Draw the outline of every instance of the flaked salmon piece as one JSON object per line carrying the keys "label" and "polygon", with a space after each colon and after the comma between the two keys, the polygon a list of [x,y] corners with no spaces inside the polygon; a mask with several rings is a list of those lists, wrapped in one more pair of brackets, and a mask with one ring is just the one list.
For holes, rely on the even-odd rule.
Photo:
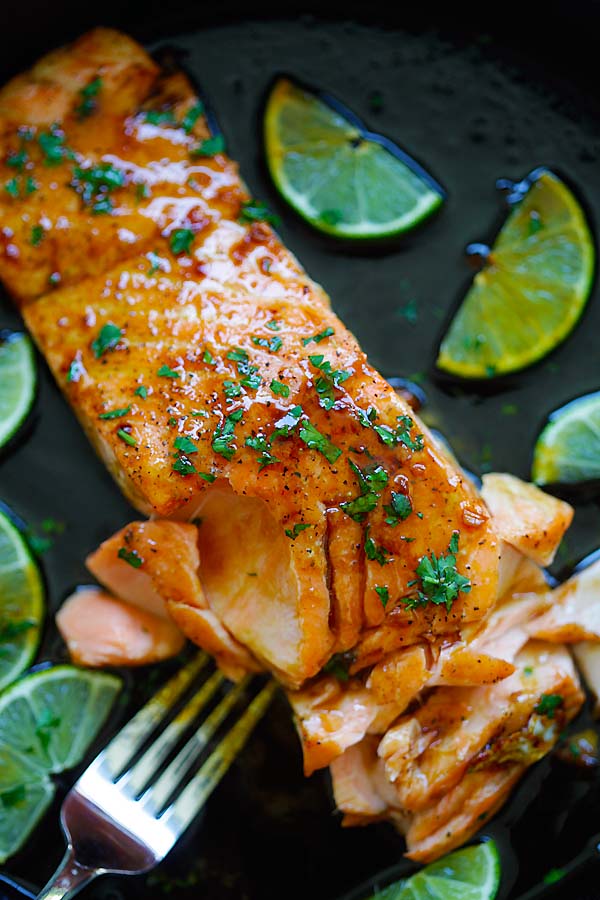
{"label": "flaked salmon piece", "polygon": [[378,752],[385,762],[388,778],[397,786],[400,807],[413,811],[426,808],[438,797],[456,786],[479,753],[504,737],[527,728],[541,697],[545,695],[560,695],[560,705],[552,721],[557,727],[572,718],[583,700],[571,658],[564,647],[532,641],[519,654],[516,661],[518,668],[511,676],[493,685],[473,688],[442,687],[433,692],[421,708],[412,715],[403,718],[387,732],[382,740]]}
{"label": "flaked salmon piece", "polygon": [[302,744],[305,774],[309,775],[317,769],[326,767],[349,747],[360,742],[369,731],[383,732],[402,710],[394,703],[378,703],[371,692],[359,682],[353,681],[343,685],[334,677],[325,677],[299,691],[288,691],[287,696],[293,710],[295,722]]}
{"label": "flaked salmon piece", "polygon": [[430,808],[415,814],[406,832],[407,856],[421,863],[431,862],[463,844],[481,828],[484,822],[491,818],[503,804],[509,793],[526,769],[524,765],[514,764],[482,772],[468,773],[457,786]]}
{"label": "flaked salmon piece", "polygon": [[588,640],[600,642],[600,559],[549,593],[548,602],[549,610],[528,624],[528,631],[534,637],[544,640],[562,643],[575,643]]}
{"label": "flaked salmon piece", "polygon": [[341,509],[332,508],[327,510],[327,554],[329,558],[332,625],[335,642],[333,648],[333,653],[342,653],[354,647],[358,641],[363,625],[364,568],[363,533],[361,524],[348,517]]}
{"label": "flaked salmon piece", "polygon": [[[381,782],[381,763],[377,755],[378,738],[367,736],[360,743],[350,747],[332,763],[330,768],[335,800],[337,808],[344,813],[344,824],[349,825],[365,824],[378,821],[389,816],[390,805],[384,793],[390,791]],[[393,792],[390,799],[394,800]]]}
{"label": "flaked salmon piece", "polygon": [[506,473],[490,473],[483,476],[482,496],[493,517],[495,526],[500,537],[541,566],[549,565],[553,561],[556,551],[565,532],[571,523],[574,512],[570,505],[544,492],[536,486]]}
{"label": "flaked salmon piece", "polygon": [[92,668],[110,666],[138,666],[159,662],[174,656],[182,650],[185,642],[184,636],[171,620],[159,617],[149,612],[121,601],[98,588],[79,589],[66,600],[56,615],[56,624],[74,663]]}
{"label": "flaked salmon piece", "polygon": [[248,672],[260,670],[260,666],[245,648],[235,640],[209,606],[199,578],[198,530],[195,525],[166,521],[131,522],[102,544],[87,560],[87,566],[98,580],[121,599],[160,618],[174,621],[184,634],[212,654],[225,673],[236,681]]}
{"label": "flaked salmon piece", "polygon": [[395,703],[398,707],[398,714],[404,711],[409,704],[424,687],[430,677],[430,665],[428,649],[420,644],[393,652],[376,665],[370,672],[367,682],[367,686],[372,692],[378,703]]}
{"label": "flaked salmon piece", "polygon": [[573,645],[572,650],[576,663],[588,687],[591,691],[595,700],[594,713],[595,717],[600,716],[600,643],[593,641],[583,641]]}

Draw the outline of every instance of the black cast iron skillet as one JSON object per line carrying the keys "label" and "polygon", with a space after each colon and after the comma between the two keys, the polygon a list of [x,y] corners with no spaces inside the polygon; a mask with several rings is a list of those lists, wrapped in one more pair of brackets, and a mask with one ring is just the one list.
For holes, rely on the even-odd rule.
{"label": "black cast iron skillet", "polygon": [[[463,463],[477,473],[493,466],[527,478],[534,438],[547,413],[579,394],[600,389],[600,301],[598,286],[580,325],[566,343],[540,364],[487,392],[439,380],[432,365],[442,327],[470,278],[462,252],[468,242],[490,238],[504,211],[493,183],[500,176],[519,178],[541,163],[562,172],[584,201],[594,228],[600,217],[600,106],[598,102],[597,50],[600,10],[598,2],[505,3],[487,6],[421,3],[416,10],[397,3],[297,4],[267,10],[242,3],[150,2],[82,4],[80,0],[12,2],[0,8],[0,78],[8,78],[48,50],[96,24],[119,25],[155,50],[162,44],[173,46],[210,99],[230,147],[255,195],[268,201],[283,216],[282,237],[332,296],[336,310],[360,339],[374,364],[387,376],[417,377],[428,399],[427,415],[450,439]],[[333,809],[326,776],[302,779],[299,747],[283,700],[279,700],[208,806],[203,817],[158,871],[145,880],[104,880],[90,889],[89,897],[124,900],[135,897],[218,900],[334,900],[364,882],[383,883],[380,873],[394,866],[389,877],[411,870],[402,860],[402,841],[388,825],[342,830]],[[332,93],[357,113],[372,129],[390,136],[423,162],[448,190],[449,199],[440,216],[400,244],[357,252],[311,233],[275,196],[260,159],[259,110],[268,81],[281,69]],[[88,580],[82,560],[98,542],[135,515],[94,455],[42,363],[40,393],[30,428],[0,461],[0,498],[33,525],[49,515],[67,522],[67,530],[43,562],[52,610],[75,584]],[[533,769],[486,833],[496,838],[503,856],[502,898],[517,898],[529,891],[575,900],[599,898],[594,834],[600,833],[600,783],[596,772],[583,773],[550,758]],[[45,882],[63,852],[58,823],[58,800],[23,852],[5,865],[5,871],[36,886]],[[593,496],[578,496],[576,520],[553,572],[561,576],[600,544],[600,510]],[[125,702],[116,710],[100,742],[132,712],[139,683],[165,674],[157,669],[126,678]],[[584,861],[582,873],[551,887],[539,887],[545,872]],[[65,652],[54,628],[48,625],[39,660],[62,660]],[[0,298],[0,327],[19,327],[19,319],[5,298]],[[0,896],[13,896],[11,888],[0,881]],[[416,322],[405,315],[408,304],[418,312]],[[502,415],[505,405],[518,407],[515,415]],[[65,790],[73,777],[60,780]]]}

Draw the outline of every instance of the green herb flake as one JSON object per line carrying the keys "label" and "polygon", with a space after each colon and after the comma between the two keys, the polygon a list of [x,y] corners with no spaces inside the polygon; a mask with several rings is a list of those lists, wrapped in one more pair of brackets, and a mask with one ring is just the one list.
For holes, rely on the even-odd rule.
{"label": "green herb flake", "polygon": [[203,353],[202,359],[204,363],[211,365],[215,365],[215,360],[211,353],[208,349],[205,349]]}
{"label": "green herb flake", "polygon": [[80,359],[77,357],[70,362],[66,378],[67,382],[77,383],[85,373],[83,366]]}
{"label": "green herb flake", "polygon": [[241,379],[241,384],[248,389],[257,390],[262,382],[261,376],[255,374],[251,374]]}
{"label": "green herb flake", "polygon": [[94,354],[97,360],[108,350],[115,348],[119,342],[123,334],[123,330],[112,323],[107,323],[101,329],[96,339],[90,343]]}
{"label": "green herb flake", "polygon": [[245,441],[245,445],[259,453],[258,461],[260,471],[267,466],[278,463],[280,460],[271,453],[271,444],[263,435],[257,436],[248,436]]}
{"label": "green herb flake", "polygon": [[286,536],[292,540],[295,540],[301,532],[313,526],[307,523],[295,523],[292,529],[286,528],[285,531]]}
{"label": "green herb flake", "polygon": [[115,190],[125,185],[125,174],[110,163],[101,163],[90,167],[84,168],[78,166],[74,168],[73,178],[70,185],[81,197],[85,205],[90,206],[94,215],[111,214],[113,208],[113,204],[109,194]]}
{"label": "green herb flake", "polygon": [[274,379],[270,382],[270,388],[273,393],[278,396],[281,396],[287,399],[290,395],[290,390],[289,386],[282,383]]}
{"label": "green herb flake", "polygon": [[137,448],[137,442],[133,436],[122,428],[117,430],[117,435],[122,441],[130,446]]}
{"label": "green herb flake", "polygon": [[131,566],[136,569],[140,568],[143,564],[144,560],[135,549],[131,550],[124,546],[121,546],[118,551],[117,556]]}
{"label": "green herb flake", "polygon": [[19,182],[16,176],[5,183],[4,187],[6,192],[10,196],[14,198],[19,198]]}
{"label": "green herb flake", "polygon": [[195,157],[204,157],[208,158],[225,152],[225,140],[223,134],[218,134],[205,139],[200,142],[198,146],[191,151],[191,155]]}
{"label": "green herb flake", "polygon": [[391,504],[383,506],[387,515],[386,524],[394,527],[402,521],[406,520],[413,510],[410,498],[401,492],[397,492],[391,491]]}
{"label": "green herb flake", "polygon": [[555,883],[559,881],[567,874],[565,869],[561,868],[552,868],[543,876],[542,880],[545,885],[550,885]]}
{"label": "green herb flake", "polygon": [[144,385],[139,385],[134,392],[135,395],[141,397],[142,399],[146,399],[148,395],[148,388]]}
{"label": "green herb flake", "polygon": [[172,470],[183,476],[191,475],[198,473],[193,463],[185,455],[181,455],[172,463]]}
{"label": "green herb flake", "polygon": [[281,326],[279,322],[278,321],[273,319],[266,323],[265,327],[273,331],[279,331]]}
{"label": "green herb flake", "polygon": [[131,409],[131,405],[121,408],[117,408],[113,410],[108,411],[99,415],[99,419],[106,420],[110,420],[122,417],[128,414]]}
{"label": "green herb flake", "polygon": [[213,473],[208,473],[197,471],[197,475],[202,479],[209,483],[213,483],[216,479],[216,475],[212,474]]}
{"label": "green herb flake", "polygon": [[7,166],[15,169],[19,172],[22,172],[28,160],[28,154],[23,148],[20,151],[12,153],[7,157],[6,162]]}
{"label": "green herb flake", "polygon": [[391,552],[381,545],[378,545],[370,535],[370,529],[367,527],[365,538],[365,542],[364,547],[366,556],[369,560],[378,562],[382,566],[386,565],[389,561],[387,557],[391,555]]}
{"label": "green herb flake", "polygon": [[51,126],[50,131],[41,132],[38,137],[38,143],[44,158],[44,162],[46,166],[55,166],[60,164],[65,161],[74,159],[74,153],[65,144],[65,134],[56,124]]}
{"label": "green herb flake", "polygon": [[468,578],[459,573],[456,566],[456,557],[459,545],[459,533],[455,530],[449,543],[447,555],[442,555],[438,557],[433,552],[430,557],[424,556],[420,561],[416,570],[417,580],[409,582],[409,586],[420,584],[420,588],[415,595],[405,598],[404,602],[408,609],[424,606],[430,603],[437,605],[444,605],[449,612],[459,593],[468,593],[471,589],[471,584]]}
{"label": "green herb flake", "polygon": [[97,108],[97,98],[102,87],[102,79],[98,76],[79,91],[80,102],[74,111],[79,119],[84,119],[90,116]]}
{"label": "green herb flake", "polygon": [[389,590],[387,586],[376,585],[374,589],[378,595],[384,608],[385,609],[389,600]]}
{"label": "green herb flake", "polygon": [[242,204],[239,216],[240,222],[245,224],[260,221],[264,221],[269,223],[275,228],[279,227],[280,223],[279,217],[272,213],[268,206],[261,201],[257,200],[251,200]]}
{"label": "green herb flake", "polygon": [[180,377],[180,373],[163,363],[157,371],[157,376],[173,379],[177,379]]}
{"label": "green herb flake", "polygon": [[235,439],[235,426],[242,419],[243,411],[240,409],[229,414],[225,419],[215,430],[213,435],[212,446],[213,451],[228,460],[231,460],[235,453],[235,447],[232,445]]}
{"label": "green herb flake", "polygon": [[302,342],[305,347],[312,342],[319,343],[325,339],[335,334],[334,328],[328,327],[321,332],[310,337],[304,338]]}
{"label": "green herb flake", "polygon": [[334,464],[343,452],[331,442],[327,437],[320,433],[310,421],[306,420],[302,425],[299,432],[300,439],[311,449],[316,450],[322,454],[330,464]]}
{"label": "green herb flake", "polygon": [[40,244],[44,237],[45,233],[43,226],[38,224],[33,226],[31,230],[30,243],[32,246],[36,247]]}
{"label": "green herb flake", "polygon": [[189,134],[192,130],[200,117],[204,114],[204,104],[198,101],[187,111],[182,120],[181,126],[186,134]]}
{"label": "green herb flake", "polygon": [[178,436],[174,442],[174,446],[176,450],[180,450],[185,454],[192,454],[198,452],[198,447],[191,439],[186,436]]}
{"label": "green herb flake", "polygon": [[240,386],[235,381],[229,380],[225,380],[223,383],[223,387],[225,395],[228,399],[233,399],[240,396],[242,394],[242,390]]}
{"label": "green herb flake", "polygon": [[350,677],[349,670],[354,661],[354,655],[350,652],[334,654],[325,665],[321,671],[336,678],[340,681],[345,683],[348,682]]}
{"label": "green herb flake", "polygon": [[148,110],[144,111],[144,121],[148,124],[156,126],[165,125],[175,125],[176,123],[175,117],[173,111],[168,109],[166,110]]}
{"label": "green herb flake", "polygon": [[556,694],[542,694],[538,703],[534,708],[537,713],[550,719],[554,719],[555,713],[559,707],[563,706],[564,702],[564,698],[560,695]]}
{"label": "green herb flake", "polygon": [[274,337],[270,339],[258,337],[255,336],[251,338],[254,345],[263,347],[273,352],[275,352],[281,349],[283,343],[281,337]]}
{"label": "green herb flake", "polygon": [[194,232],[188,228],[180,228],[174,230],[170,236],[169,242],[171,250],[174,255],[189,253],[194,239]]}

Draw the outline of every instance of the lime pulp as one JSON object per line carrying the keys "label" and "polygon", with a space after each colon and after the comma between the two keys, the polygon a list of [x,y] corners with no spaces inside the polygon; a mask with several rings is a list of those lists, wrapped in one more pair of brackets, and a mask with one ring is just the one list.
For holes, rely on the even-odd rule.
{"label": "lime pulp", "polygon": [[577,398],[550,415],[548,423],[539,436],[534,449],[532,469],[532,480],[539,485],[555,484],[575,484],[600,480],[600,391]]}

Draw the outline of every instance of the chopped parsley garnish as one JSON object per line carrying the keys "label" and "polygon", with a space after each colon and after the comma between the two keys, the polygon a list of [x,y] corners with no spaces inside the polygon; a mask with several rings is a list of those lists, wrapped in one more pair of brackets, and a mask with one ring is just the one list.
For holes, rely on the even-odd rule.
{"label": "chopped parsley garnish", "polygon": [[387,586],[375,585],[375,591],[378,595],[384,608],[385,609],[389,600],[389,590]]}
{"label": "chopped parsley garnish", "polygon": [[204,105],[200,102],[196,102],[187,112],[182,120],[181,125],[186,134],[189,134],[198,120],[204,114]]}
{"label": "chopped parsley garnish", "polygon": [[359,421],[363,427],[370,428],[377,417],[378,413],[375,407],[371,406],[366,411],[358,407],[356,410]]}
{"label": "chopped parsley garnish", "polygon": [[157,376],[173,379],[177,379],[180,377],[180,373],[163,363],[157,371]]}
{"label": "chopped parsley garnish", "polygon": [[200,144],[191,151],[191,156],[204,157],[212,157],[225,151],[225,140],[222,134],[218,134],[205,139],[200,142]]}
{"label": "chopped parsley garnish", "polygon": [[336,398],[335,399],[334,388],[339,388],[340,384],[347,380],[350,376],[351,372],[344,370],[334,370],[329,361],[324,358],[323,354],[317,354],[309,356],[309,360],[312,365],[324,374],[315,381],[315,388],[319,396],[319,405],[328,411],[334,406]]}
{"label": "chopped parsley garnish", "polygon": [[135,549],[131,550],[124,546],[119,548],[117,555],[118,558],[123,560],[134,568],[139,569],[143,564],[144,560]]}
{"label": "chopped parsley garnish", "polygon": [[135,197],[137,202],[141,202],[141,200],[149,198],[151,196],[151,192],[150,188],[148,184],[143,182],[138,182],[135,186]]}
{"label": "chopped parsley garnish", "polygon": [[194,232],[188,228],[179,228],[181,229],[176,229],[171,233],[169,242],[171,250],[175,256],[185,253],[189,253],[194,237]]}
{"label": "chopped parsley garnish", "polygon": [[303,410],[301,406],[296,406],[291,409],[279,420],[275,424],[276,426],[272,435],[272,441],[281,438],[288,438],[298,425],[300,419],[303,414]]}
{"label": "chopped parsley garnish", "polygon": [[274,337],[270,339],[258,337],[255,336],[251,338],[254,345],[263,347],[271,351],[275,352],[281,349],[283,343],[281,337]]}
{"label": "chopped parsley garnish", "polygon": [[295,523],[292,529],[286,528],[285,533],[288,538],[295,540],[300,533],[308,528],[313,527],[307,523]]}
{"label": "chopped parsley garnish", "polygon": [[11,197],[15,198],[19,198],[19,182],[16,176],[5,183],[5,190]]}
{"label": "chopped parsley garnish", "polygon": [[258,452],[259,454],[258,460],[259,464],[259,471],[265,467],[281,461],[271,453],[271,444],[263,435],[258,436],[248,436],[245,441],[245,445]]}
{"label": "chopped parsley garnish", "polygon": [[27,196],[35,192],[38,188],[38,186],[34,179],[30,176],[27,176],[25,183],[25,195]]}
{"label": "chopped parsley garnish", "polygon": [[555,694],[542,694],[538,703],[534,708],[537,713],[550,719],[554,718],[556,710],[564,704],[564,699],[561,695]]}
{"label": "chopped parsley garnish", "polygon": [[117,408],[113,410],[108,411],[99,415],[99,418],[103,420],[110,420],[122,417],[128,414],[131,409],[131,405],[121,408]]}
{"label": "chopped parsley garnish", "polygon": [[198,447],[191,439],[186,436],[178,436],[174,442],[174,446],[176,450],[180,450],[185,454],[192,454],[198,452]]}
{"label": "chopped parsley garnish", "polygon": [[288,398],[290,394],[290,390],[289,386],[282,383],[274,379],[270,382],[270,388],[273,394],[284,397],[284,398]]}
{"label": "chopped parsley garnish", "polygon": [[325,673],[333,676],[340,681],[346,682],[350,679],[349,670],[354,662],[354,655],[350,652],[334,654],[321,670]]}
{"label": "chopped parsley garnish", "polygon": [[30,243],[32,246],[36,247],[40,244],[44,237],[45,233],[43,226],[38,224],[33,226],[31,230]]}
{"label": "chopped parsley garnish", "polygon": [[97,77],[87,85],[79,91],[80,102],[74,111],[79,119],[83,119],[88,117],[97,109],[97,97],[102,87],[102,79]]}
{"label": "chopped parsley garnish", "polygon": [[124,186],[125,182],[125,174],[109,163],[101,163],[87,168],[75,167],[71,186],[81,196],[84,203],[90,206],[93,214],[103,214],[112,212],[113,208],[112,200],[109,195],[117,188]]}
{"label": "chopped parsley garnish", "polygon": [[123,334],[123,330],[112,323],[107,323],[101,329],[96,339],[92,341],[91,346],[96,359],[99,359],[107,350],[115,348],[119,342]]}
{"label": "chopped parsley garnish", "polygon": [[76,357],[70,363],[66,378],[67,382],[77,383],[84,374],[84,369],[80,359]]}
{"label": "chopped parsley garnish", "polygon": [[174,114],[172,110],[146,110],[144,113],[144,119],[146,123],[157,126],[165,124],[174,125],[176,122]]}
{"label": "chopped parsley garnish", "polygon": [[19,172],[22,172],[28,159],[28,153],[22,148],[21,150],[10,154],[6,160],[7,167],[8,166],[15,169]]}
{"label": "chopped parsley garnish", "polygon": [[184,476],[195,474],[198,473],[193,463],[185,455],[181,455],[172,463],[172,470]]}
{"label": "chopped parsley garnish", "polygon": [[[147,255],[147,257],[151,265],[148,271],[148,275],[150,276],[154,275],[158,270],[162,271],[165,267],[166,260],[164,260],[154,252],[150,251]],[[167,271],[169,270],[167,267]],[[168,268],[168,262],[167,265]]]}
{"label": "chopped parsley garnish", "polygon": [[305,347],[312,342],[319,343],[328,337],[334,335],[334,329],[328,326],[326,329],[319,333],[307,338],[304,338],[302,342]]}
{"label": "chopped parsley garnish", "polygon": [[250,223],[258,221],[264,221],[269,223],[274,227],[278,227],[280,223],[279,217],[272,213],[268,206],[261,201],[255,199],[242,204],[240,211],[239,218],[242,223]]}
{"label": "chopped parsley garnish", "polygon": [[256,374],[251,374],[241,379],[241,384],[245,387],[254,390],[258,389],[262,381],[261,376]]}
{"label": "chopped parsley garnish", "polygon": [[279,322],[275,320],[270,320],[272,321],[267,322],[265,326],[267,328],[270,330],[274,331],[278,331],[280,330],[280,326]]}
{"label": "chopped parsley garnish", "polygon": [[216,480],[216,476],[214,474],[197,471],[197,475],[202,479],[208,482],[208,483],[212,483]]}
{"label": "chopped parsley garnish", "polygon": [[458,573],[456,565],[456,555],[458,551],[459,539],[459,533],[455,530],[450,541],[447,555],[442,555],[438,557],[433,552],[430,557],[424,556],[420,561],[416,569],[417,579],[408,583],[410,587],[420,584],[420,588],[415,595],[405,598],[405,606],[410,609],[426,605],[431,602],[436,605],[444,605],[449,612],[460,591],[467,594],[471,589],[471,584],[468,578]]}
{"label": "chopped parsley garnish", "polygon": [[217,427],[214,433],[212,443],[212,448],[214,452],[222,456],[228,460],[232,459],[235,453],[235,447],[231,446],[235,438],[235,425],[242,419],[243,411],[240,409],[231,413],[225,418],[224,422]]}
{"label": "chopped parsley garnish", "polygon": [[123,429],[122,428],[117,430],[117,436],[124,442],[130,446],[137,448],[137,442],[133,436]]}
{"label": "chopped parsley garnish", "polygon": [[331,442],[327,437],[320,433],[310,421],[306,420],[302,425],[299,432],[299,437],[310,449],[314,449],[321,453],[327,460],[330,464],[334,464],[343,452]]}
{"label": "chopped parsley garnish", "polygon": [[258,370],[257,366],[250,365],[248,354],[243,348],[236,348],[227,353],[226,358],[229,360],[236,362],[238,371],[240,375],[247,376],[257,372]]}
{"label": "chopped parsley garnish", "polygon": [[357,522],[363,521],[366,515],[376,507],[380,497],[380,491],[388,484],[388,473],[379,465],[373,465],[361,470],[353,461],[349,460],[350,466],[358,478],[361,494],[353,500],[341,502],[339,507],[349,516]]}
{"label": "chopped parsley garnish", "polygon": [[235,381],[229,380],[225,380],[223,383],[224,392],[226,397],[229,399],[233,399],[241,395],[242,393],[241,387]]}
{"label": "chopped parsley garnish", "polygon": [[364,543],[365,554],[369,560],[378,562],[382,566],[386,565],[388,561],[387,557],[391,555],[391,552],[381,545],[378,545],[370,535],[370,529],[368,527],[365,535],[365,545]]}
{"label": "chopped parsley garnish", "polygon": [[214,365],[215,361],[214,358],[211,353],[208,349],[205,349],[202,356],[203,362],[210,365]]}
{"label": "chopped parsley garnish", "polygon": [[49,131],[41,132],[38,137],[38,143],[44,157],[44,163],[48,166],[53,166],[61,164],[64,160],[70,160],[74,159],[74,153],[65,144],[65,135],[58,125],[54,124]]}
{"label": "chopped parsley garnish", "polygon": [[144,385],[140,385],[134,392],[135,395],[141,397],[142,399],[146,399],[148,395],[148,388]]}
{"label": "chopped parsley garnish", "polygon": [[399,442],[411,450],[416,451],[422,450],[424,445],[423,441],[423,437],[420,433],[413,439],[409,433],[415,424],[409,416],[399,416],[397,419],[399,423],[395,430],[386,425],[372,425],[374,430],[378,435],[381,441],[387,446],[393,446]]}
{"label": "chopped parsley garnish", "polygon": [[412,511],[412,505],[409,497],[401,492],[391,491],[391,503],[383,507],[387,515],[386,524],[394,527],[402,521],[406,520]]}

